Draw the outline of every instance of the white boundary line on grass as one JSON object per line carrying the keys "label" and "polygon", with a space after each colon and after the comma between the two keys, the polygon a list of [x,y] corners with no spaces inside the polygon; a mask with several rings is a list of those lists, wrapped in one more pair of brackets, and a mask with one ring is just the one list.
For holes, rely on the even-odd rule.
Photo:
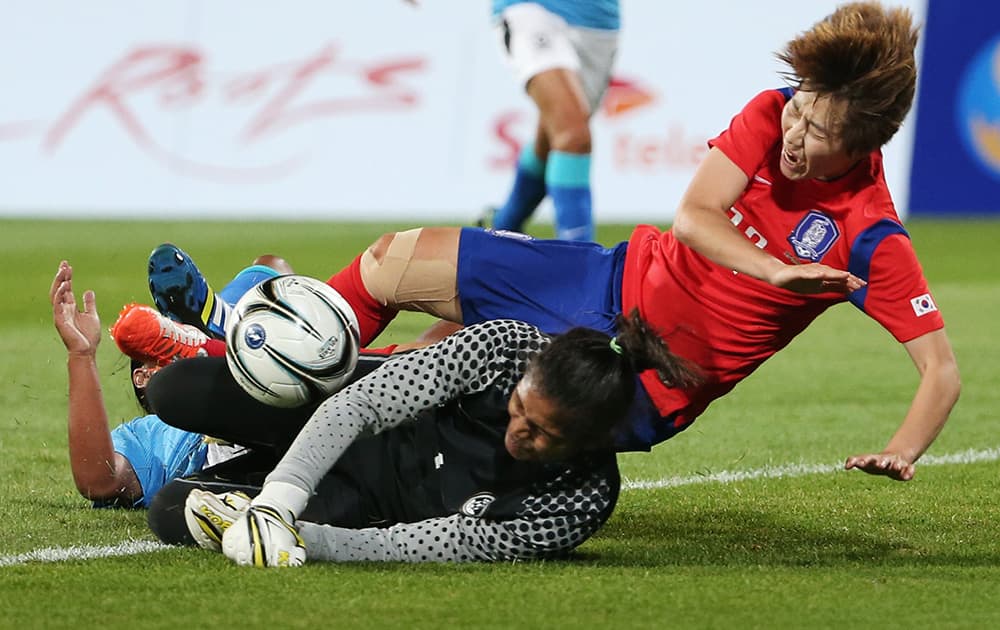
{"label": "white boundary line on grass", "polygon": [[[787,464],[778,466],[766,466],[762,468],[746,470],[723,471],[679,477],[668,477],[657,480],[625,480],[622,485],[623,490],[639,490],[658,489],[706,483],[731,483],[759,479],[774,479],[799,477],[807,475],[846,472],[841,464]],[[965,464],[996,461],[1000,459],[1000,447],[980,450],[974,449],[939,456],[927,455],[920,459],[917,467],[951,464]]]}
{"label": "white boundary line on grass", "polygon": [[[657,480],[626,480],[622,486],[624,490],[650,490],[708,483],[726,484],[758,479],[775,479],[799,477],[814,474],[829,474],[843,471],[842,464],[789,464],[777,466],[767,466],[758,469],[725,471],[680,477],[668,477]],[[0,568],[36,562],[44,563],[95,559],[140,554],[169,549],[168,545],[152,541],[128,540],[116,545],[100,546],[74,546],[66,548],[46,548],[11,556],[0,556]],[[1000,447],[979,450],[971,449],[956,453],[937,456],[927,455],[920,460],[920,466],[980,463],[1000,460]]]}
{"label": "white boundary line on grass", "polygon": [[94,559],[133,555],[167,549],[171,547],[160,542],[137,540],[128,540],[116,545],[98,546],[73,546],[66,548],[44,548],[22,554],[10,556],[0,556],[0,567],[4,567],[36,562],[44,563]]}

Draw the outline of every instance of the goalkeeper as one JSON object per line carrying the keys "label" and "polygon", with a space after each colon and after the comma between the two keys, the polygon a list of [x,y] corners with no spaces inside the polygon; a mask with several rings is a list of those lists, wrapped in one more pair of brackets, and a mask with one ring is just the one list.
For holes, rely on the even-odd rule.
{"label": "goalkeeper", "polygon": [[[263,566],[294,566],[306,561],[494,561],[558,557],[575,548],[600,528],[615,506],[620,484],[612,433],[633,402],[639,369],[655,369],[669,386],[690,384],[699,378],[695,369],[672,355],[658,336],[635,314],[619,318],[617,337],[579,327],[552,339],[522,321],[494,320],[465,328],[430,346],[400,354],[319,405],[253,500],[235,490],[257,493],[251,481],[199,475],[171,482],[155,499],[148,515],[152,530],[165,542],[198,542],[201,546],[222,551],[236,563]],[[220,421],[235,404],[203,384],[227,380],[228,372],[220,358],[195,358],[166,367],[152,379],[147,393],[153,408],[168,422],[203,418],[214,423],[211,433],[241,443],[255,438],[241,433],[239,418]]]}

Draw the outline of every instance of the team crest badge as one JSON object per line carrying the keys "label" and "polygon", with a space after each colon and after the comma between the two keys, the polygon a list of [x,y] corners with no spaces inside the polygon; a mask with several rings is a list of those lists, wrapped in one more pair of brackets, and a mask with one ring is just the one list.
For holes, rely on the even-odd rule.
{"label": "team crest badge", "polygon": [[798,224],[788,239],[798,257],[813,262],[819,262],[825,254],[829,251],[840,235],[839,229],[833,220],[816,210],[811,210]]}
{"label": "team crest badge", "polygon": [[468,498],[460,508],[460,512],[468,516],[477,517],[483,516],[487,509],[496,499],[494,495],[488,492],[480,492]]}

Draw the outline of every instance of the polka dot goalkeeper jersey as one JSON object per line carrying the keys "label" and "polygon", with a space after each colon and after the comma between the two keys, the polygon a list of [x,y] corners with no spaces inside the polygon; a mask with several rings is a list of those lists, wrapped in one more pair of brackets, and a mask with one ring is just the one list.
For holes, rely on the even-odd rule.
{"label": "polka dot goalkeeper jersey", "polygon": [[521,322],[497,319],[463,329],[436,344],[395,357],[388,364],[331,397],[317,409],[268,480],[290,483],[312,493],[348,447],[361,440],[381,443],[372,453],[390,455],[366,466],[368,476],[381,477],[377,485],[387,506],[384,526],[355,529],[297,521],[310,560],[439,562],[458,561],[494,561],[546,558],[564,555],[590,537],[608,519],[617,499],[620,482],[614,452],[589,453],[570,461],[546,464],[516,461],[508,453],[504,445],[508,400],[531,358],[550,342],[538,329]]}

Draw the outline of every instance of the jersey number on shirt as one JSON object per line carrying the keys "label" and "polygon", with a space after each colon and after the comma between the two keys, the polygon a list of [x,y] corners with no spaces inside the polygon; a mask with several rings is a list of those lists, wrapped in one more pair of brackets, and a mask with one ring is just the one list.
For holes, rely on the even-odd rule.
{"label": "jersey number on shirt", "polygon": [[[769,241],[754,227],[749,225],[744,229],[744,233],[749,240],[760,249],[764,249]],[[730,219],[734,226],[739,227],[743,220],[743,214],[734,207],[730,209],[731,214]]]}

